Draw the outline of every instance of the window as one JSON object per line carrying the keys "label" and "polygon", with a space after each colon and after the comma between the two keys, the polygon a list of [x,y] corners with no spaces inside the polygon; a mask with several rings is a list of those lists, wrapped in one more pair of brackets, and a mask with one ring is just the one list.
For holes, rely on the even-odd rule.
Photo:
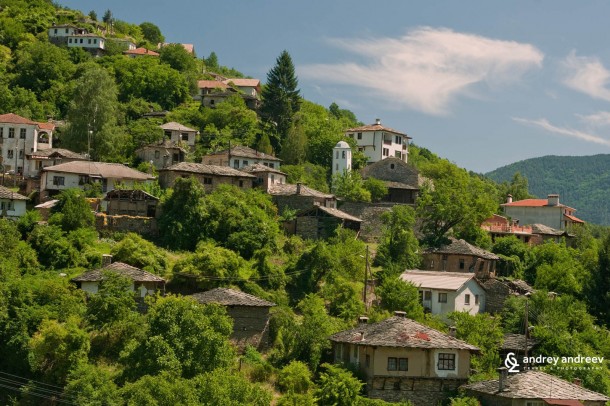
{"label": "window", "polygon": [[58,34],[58,29],[54,29],[54,34]]}
{"label": "window", "polygon": [[470,294],[465,294],[465,305],[470,305]]}
{"label": "window", "polygon": [[362,133],[357,133],[357,139],[360,140],[362,139]]}
{"label": "window", "polygon": [[63,186],[65,178],[62,176],[54,176],[53,179],[53,185],[58,186]]}
{"label": "window", "polygon": [[442,271],[445,271],[447,267],[448,257],[448,255],[444,254],[442,256]]}
{"label": "window", "polygon": [[463,269],[462,270],[465,268],[465,263],[464,259],[459,259],[459,269]]}
{"label": "window", "polygon": [[71,43],[72,43],[72,37],[71,39],[70,37],[68,42]]}
{"label": "window", "polygon": [[347,135],[351,138],[354,138],[354,133],[351,133]]}
{"label": "window", "polygon": [[18,166],[17,169],[17,173],[20,175],[24,174],[23,173],[23,168],[20,166]]}
{"label": "window", "polygon": [[214,105],[215,104],[215,100],[213,99],[210,100],[210,105]]}
{"label": "window", "polygon": [[182,141],[187,141],[189,140],[189,136],[188,133],[181,133],[181,137]]}
{"label": "window", "polygon": [[272,173],[270,177],[271,183],[275,183],[274,180],[275,182],[274,176]]}
{"label": "window", "polygon": [[336,164],[335,168],[337,172],[338,170],[339,172],[339,164]]}
{"label": "window", "polygon": [[402,154],[401,151],[395,151],[395,157],[400,159],[402,158]]}
{"label": "window", "polygon": [[243,180],[239,180],[239,187],[243,187]]}
{"label": "window", "polygon": [[438,369],[441,370],[455,370],[455,354],[444,353],[440,353],[439,355],[438,362]]}
{"label": "window", "polygon": [[69,31],[69,30],[67,27],[65,30],[66,35],[68,33]]}
{"label": "window", "polygon": [[11,159],[14,158],[14,151],[9,149],[8,151],[7,149],[7,159]]}
{"label": "window", "polygon": [[244,160],[243,163],[243,167],[248,166],[249,165],[249,161]]}
{"label": "window", "polygon": [[268,167],[273,169],[274,167],[274,163],[270,163],[267,165]]}
{"label": "window", "polygon": [[24,157],[24,152],[23,150],[19,150],[19,159],[23,159]]}
{"label": "window", "polygon": [[390,371],[396,371],[397,369],[397,358],[393,357],[388,357],[387,362],[387,370]]}
{"label": "window", "polygon": [[431,260],[430,263],[430,268],[434,268],[434,264],[435,264],[434,260]]}
{"label": "window", "polygon": [[171,131],[167,130],[164,131],[164,136],[171,139],[171,135],[172,135]]}
{"label": "window", "polygon": [[387,148],[383,148],[383,156],[389,156],[389,149]]}
{"label": "window", "polygon": [[13,128],[9,128],[8,134],[8,138],[15,138],[15,129]]}
{"label": "window", "polygon": [[84,185],[89,183],[89,177],[86,175],[79,175],[79,185]]}
{"label": "window", "polygon": [[401,137],[399,136],[395,136],[395,143],[400,144],[401,142]]}
{"label": "window", "polygon": [[204,177],[203,182],[204,185],[212,185],[212,178],[208,177]]}
{"label": "window", "polygon": [[346,151],[342,151],[342,158],[345,159],[346,157]]}
{"label": "window", "polygon": [[478,305],[479,303],[479,295],[477,295],[479,294],[475,295],[475,305]]}
{"label": "window", "polygon": [[91,39],[88,39],[88,44],[91,44]]}
{"label": "window", "polygon": [[430,301],[432,298],[432,292],[430,291],[424,291],[424,300]]}
{"label": "window", "polygon": [[339,157],[339,151],[336,151],[335,158],[336,159],[340,158]]}
{"label": "window", "polygon": [[[368,354],[366,354],[365,359],[365,365],[368,369],[370,366],[370,355]],[[353,137],[353,134],[352,135]]]}
{"label": "window", "polygon": [[95,44],[97,44],[97,39],[94,39],[93,42]]}
{"label": "window", "polygon": [[237,159],[234,160],[234,165],[233,165],[235,169],[238,169],[239,167],[239,160]]}
{"label": "window", "polygon": [[159,159],[160,157],[160,151],[156,150],[155,152],[154,150],[154,155],[155,159]]}
{"label": "window", "polygon": [[408,371],[408,359],[406,358],[399,358],[398,361],[398,370],[401,371]]}
{"label": "window", "polygon": [[84,41],[81,37],[80,42],[82,45],[84,42]]}
{"label": "window", "polygon": [[360,152],[364,152],[365,151],[365,147],[358,147],[358,151]]}
{"label": "window", "polygon": [[441,303],[447,303],[447,293],[438,293],[438,302]]}
{"label": "window", "polygon": [[3,138],[4,128],[2,127],[0,127],[0,138]]}

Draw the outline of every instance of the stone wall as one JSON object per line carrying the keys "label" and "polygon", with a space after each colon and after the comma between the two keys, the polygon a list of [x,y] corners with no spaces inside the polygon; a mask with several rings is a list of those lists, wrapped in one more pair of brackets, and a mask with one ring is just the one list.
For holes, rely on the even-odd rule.
{"label": "stone wall", "polygon": [[314,196],[294,195],[277,195],[273,197],[273,201],[277,207],[280,214],[287,208],[291,210],[301,211],[302,210],[308,209],[314,206]]}
{"label": "stone wall", "polygon": [[111,215],[97,214],[95,224],[98,232],[108,231],[113,232],[132,232],[144,235],[158,235],[157,222],[155,218],[120,215],[111,216]]}
{"label": "stone wall", "polygon": [[467,379],[416,378],[396,377],[374,377],[367,392],[370,398],[382,399],[389,402],[410,401],[416,406],[433,406],[444,403],[450,396],[455,396],[460,385],[467,383]]}
{"label": "stone wall", "polygon": [[338,208],[341,210],[351,215],[363,219],[360,230],[360,238],[366,242],[377,242],[381,237],[383,230],[383,224],[381,220],[381,215],[386,212],[390,211],[397,203],[374,203],[352,202],[345,202]]}
{"label": "stone wall", "polygon": [[486,291],[486,295],[485,312],[494,314],[501,312],[504,306],[505,301],[509,297],[511,293],[510,289],[507,285],[500,281],[494,278],[490,278],[482,282],[484,288]]}
{"label": "stone wall", "polygon": [[302,217],[296,217],[295,222],[296,226],[295,233],[304,239],[318,239],[318,218],[311,216],[304,216]]}
{"label": "stone wall", "polygon": [[234,322],[232,339],[238,347],[242,350],[248,345],[254,346],[257,350],[263,350],[269,347],[269,307],[240,306],[227,306],[227,312]]}
{"label": "stone wall", "polygon": [[478,399],[482,406],[512,406],[517,403],[514,403],[515,399],[503,397],[495,396],[490,394],[486,394],[469,390],[464,391],[467,396],[474,397]]}

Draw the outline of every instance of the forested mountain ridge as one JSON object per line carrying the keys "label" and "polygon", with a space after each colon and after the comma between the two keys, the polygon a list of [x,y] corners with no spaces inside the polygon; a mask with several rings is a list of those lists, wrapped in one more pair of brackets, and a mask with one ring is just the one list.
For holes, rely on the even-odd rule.
{"label": "forested mountain ridge", "polygon": [[560,196],[560,202],[577,209],[576,215],[583,220],[597,224],[604,225],[610,225],[610,154],[601,154],[592,156],[547,156],[529,159],[506,165],[484,175],[497,182],[510,181],[517,171],[528,179],[529,193],[539,198],[544,198],[549,194],[557,192]]}

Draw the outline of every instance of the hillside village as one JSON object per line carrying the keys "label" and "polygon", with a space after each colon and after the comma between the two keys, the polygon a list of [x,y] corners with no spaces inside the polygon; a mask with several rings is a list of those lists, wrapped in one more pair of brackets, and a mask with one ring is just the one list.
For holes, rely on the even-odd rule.
{"label": "hillside village", "polygon": [[103,17],[62,8],[48,1],[0,0],[0,232],[4,252],[0,259],[0,404],[314,405],[610,405],[610,235],[606,228],[585,222],[551,189],[544,200],[529,195],[527,179],[516,173],[511,182],[498,183],[465,170],[417,145],[420,135],[392,127],[374,113],[363,122],[334,103],[327,108],[302,99],[289,51],[281,52],[264,81],[221,65],[214,51],[202,59],[191,44],[170,43],[154,23],[133,24],[114,19],[109,9]]}

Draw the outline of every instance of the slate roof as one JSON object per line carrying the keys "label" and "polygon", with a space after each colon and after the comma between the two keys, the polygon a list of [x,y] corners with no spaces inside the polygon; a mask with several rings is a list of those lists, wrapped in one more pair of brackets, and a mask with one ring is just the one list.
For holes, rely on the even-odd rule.
{"label": "slate roof", "polygon": [[273,168],[260,164],[257,163],[241,168],[241,171],[252,173],[265,172],[269,172],[284,175],[286,176],[286,174],[277,169]]}
{"label": "slate roof", "polygon": [[35,125],[39,125],[39,123],[33,121],[15,114],[13,113],[6,113],[8,114],[4,114],[0,115],[0,123],[18,124]]}
{"label": "slate roof", "polygon": [[357,222],[362,222],[363,220],[337,209],[323,206],[317,206],[317,205],[311,208],[306,209],[298,213],[297,216],[301,216],[306,215],[312,211],[319,210],[333,217],[345,220]]}
{"label": "slate roof", "polygon": [[3,186],[0,186],[0,198],[4,199],[15,200],[28,200],[28,198]]}
{"label": "slate roof", "polygon": [[546,225],[537,223],[538,224],[533,224],[531,225],[532,231],[533,234],[552,235],[557,236],[561,236],[567,233],[564,231],[555,229]]}
{"label": "slate roof", "polygon": [[33,152],[25,155],[34,159],[42,159],[49,158],[52,156],[56,156],[64,158],[73,159],[88,160],[84,155],[71,151],[67,149],[57,148],[50,148],[48,149],[44,149]]}
{"label": "slate roof", "polygon": [[450,238],[450,243],[440,247],[436,248],[429,248],[424,251],[425,254],[435,253],[444,254],[456,254],[476,256],[481,258],[493,260],[498,260],[499,258],[497,255],[468,243],[462,239],[458,240],[454,238]]}
{"label": "slate roof", "polygon": [[197,130],[188,127],[176,122],[169,122],[160,126],[163,130],[193,132],[197,132]]}
{"label": "slate roof", "polygon": [[430,289],[449,290],[456,291],[462,287],[466,283],[476,276],[472,273],[446,272],[415,270],[408,270],[399,275],[401,280],[410,282],[419,287]]}
{"label": "slate roof", "polygon": [[494,395],[501,398],[540,399],[576,400],[585,401],[605,401],[610,400],[607,396],[600,394],[541,371],[531,370],[513,374],[509,374],[506,380],[507,385],[502,392],[498,391],[500,381],[496,380],[483,381],[462,386],[461,388],[471,391]]}
{"label": "slate roof", "polygon": [[58,172],[65,173],[84,174],[103,177],[102,178],[124,179],[145,180],[155,179],[154,176],[147,174],[117,163],[108,163],[88,161],[74,161],[72,162],[64,163],[44,168],[41,170],[48,172]]}
{"label": "slate roof", "polygon": [[191,296],[198,302],[203,304],[214,303],[226,306],[238,306],[261,307],[271,307],[276,306],[276,304],[237,290],[225,288],[216,288],[209,291],[196,293]]}
{"label": "slate roof", "polygon": [[168,139],[164,139],[154,143],[148,144],[141,147],[136,150],[136,152],[142,150],[146,148],[155,148],[174,149],[178,149],[186,153],[187,151],[183,148],[182,148],[178,142],[172,141]]}
{"label": "slate roof", "polygon": [[[237,145],[230,149],[230,153],[231,157],[248,158],[265,160],[272,161],[281,161],[281,159],[275,157],[275,156],[261,152],[251,148],[244,146]],[[226,154],[228,150],[224,150],[208,154],[208,156],[220,155],[221,154]]]}
{"label": "slate roof", "polygon": [[[293,184],[276,184],[270,186],[268,190],[268,194],[273,195],[281,196],[281,195],[285,196],[296,195],[297,193],[297,185]],[[327,194],[308,187],[304,185],[301,185],[299,195],[306,196],[321,197],[319,198],[332,199],[336,197],[331,194]]]}
{"label": "slate roof", "polygon": [[370,324],[360,324],[356,328],[340,332],[335,334],[330,337],[330,341],[362,345],[387,347],[420,348],[461,349],[473,351],[480,351],[477,347],[404,317],[395,316],[379,322]]}
{"label": "slate roof", "polygon": [[108,271],[113,272],[126,277],[136,282],[166,282],[163,278],[140,269],[121,262],[115,262],[102,268],[86,272],[70,280],[74,282],[98,282],[103,280],[103,272]]}
{"label": "slate roof", "polygon": [[[510,351],[519,351],[523,352],[525,348],[525,335],[521,334],[513,334],[509,333],[504,335],[504,341],[500,349]],[[528,351],[532,350],[537,344],[536,340],[532,338],[527,338],[527,347]]]}
{"label": "slate roof", "polygon": [[377,131],[383,131],[390,132],[394,134],[401,135],[409,139],[412,139],[406,134],[398,131],[388,127],[386,127],[380,124],[369,124],[371,125],[366,125],[358,127],[346,129],[345,132],[354,132]]}
{"label": "slate roof", "polygon": [[414,186],[410,185],[400,182],[388,181],[384,181],[385,186],[388,188],[396,189],[415,190],[420,190],[420,186]]}
{"label": "slate roof", "polygon": [[147,49],[142,47],[133,49],[123,51],[123,54],[130,55],[140,55],[155,56],[159,56],[159,53]]}
{"label": "slate roof", "polygon": [[164,171],[175,171],[221,176],[241,177],[250,178],[255,178],[255,176],[251,174],[226,166],[202,164],[198,163],[181,162],[168,167],[169,168],[160,169],[159,172]]}

